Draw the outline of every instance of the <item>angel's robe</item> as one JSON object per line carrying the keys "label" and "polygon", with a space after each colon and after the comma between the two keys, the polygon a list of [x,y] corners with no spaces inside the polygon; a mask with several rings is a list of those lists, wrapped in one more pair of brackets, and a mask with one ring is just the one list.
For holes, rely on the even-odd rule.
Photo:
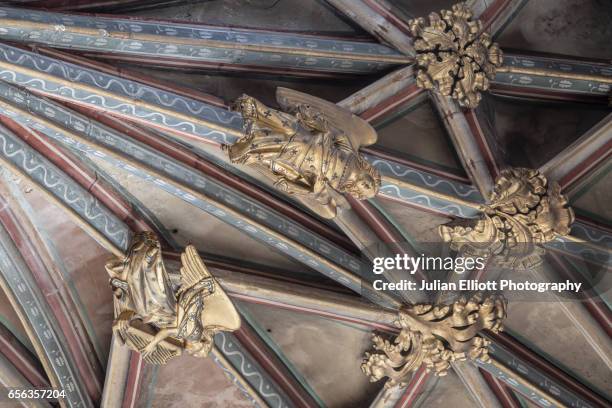
{"label": "angel's robe", "polygon": [[255,109],[251,118],[245,116],[248,124],[247,135],[232,145],[226,148],[231,162],[262,167],[278,178],[276,185],[288,194],[314,194],[314,198],[323,205],[328,205],[331,199],[329,187],[342,192],[343,183],[356,178],[361,171],[356,153],[349,140],[343,133],[327,129],[324,122],[317,122],[316,118],[298,117],[269,108],[253,98],[249,98]]}
{"label": "angel's robe", "polygon": [[129,303],[121,306],[132,311],[145,323],[149,323],[161,328],[174,325],[176,321],[176,300],[171,283],[163,262],[161,248],[158,241],[150,239],[144,233],[144,236],[135,236],[138,240],[131,248],[127,258],[127,262],[121,261],[107,264],[106,268],[112,278],[117,278],[127,283],[125,301]]}

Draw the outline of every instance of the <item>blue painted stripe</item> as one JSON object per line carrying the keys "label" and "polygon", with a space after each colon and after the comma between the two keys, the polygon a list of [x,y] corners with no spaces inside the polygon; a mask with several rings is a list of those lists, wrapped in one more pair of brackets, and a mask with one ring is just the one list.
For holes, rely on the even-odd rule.
{"label": "blue painted stripe", "polygon": [[127,55],[177,59],[212,63],[299,69],[304,70],[355,73],[371,73],[387,69],[392,66],[409,62],[407,58],[390,47],[374,42],[356,41],[297,34],[209,26],[171,22],[164,22],[119,18],[109,18],[8,8],[0,8],[0,38],[12,41],[42,44],[55,47]]}

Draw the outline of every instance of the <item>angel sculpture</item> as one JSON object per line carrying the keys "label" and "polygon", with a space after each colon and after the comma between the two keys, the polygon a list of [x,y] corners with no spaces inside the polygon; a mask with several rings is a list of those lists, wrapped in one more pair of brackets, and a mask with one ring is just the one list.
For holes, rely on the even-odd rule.
{"label": "angel sculpture", "polygon": [[234,331],[240,327],[240,317],[230,300],[207,269],[194,246],[188,245],[181,255],[180,283],[174,285],[163,263],[160,243],[152,232],[136,233],[126,258],[108,261],[106,267],[115,296],[115,320],[113,324],[113,330],[128,347],[141,353],[146,362],[154,364],[164,364],[171,358],[179,355],[185,350],[196,357],[206,357],[212,348],[214,334],[220,331]]}
{"label": "angel sculpture", "polygon": [[287,194],[294,195],[317,213],[326,218],[335,218],[337,207],[348,206],[341,194],[348,194],[359,200],[375,197],[380,185],[380,175],[359,153],[359,148],[376,143],[377,134],[369,124],[346,110],[334,104],[309,95],[279,87],[276,94],[277,100],[285,112],[271,109],[252,97],[243,94],[234,104],[234,109],[242,113],[245,123],[245,135],[233,145],[224,147],[233,163],[245,164],[253,167],[274,181],[274,186]]}

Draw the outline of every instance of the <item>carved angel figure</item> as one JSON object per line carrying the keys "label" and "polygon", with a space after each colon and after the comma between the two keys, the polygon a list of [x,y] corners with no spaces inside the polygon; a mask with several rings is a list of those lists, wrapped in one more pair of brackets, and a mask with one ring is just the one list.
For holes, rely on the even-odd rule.
{"label": "carved angel figure", "polygon": [[115,296],[115,318],[113,329],[127,346],[136,351],[141,352],[145,361],[154,364],[164,364],[171,358],[181,354],[183,349],[191,354],[200,357],[206,357],[213,346],[213,335],[219,331],[234,331],[240,327],[240,317],[228,297],[209,272],[193,246],[187,246],[181,257],[180,284],[175,288],[163,262],[160,243],[152,232],[136,233],[126,258],[108,261],[106,267]]}
{"label": "carved angel figure", "polygon": [[359,147],[374,144],[378,136],[373,128],[363,120],[332,103],[295,91],[279,88],[277,92],[277,101],[287,112],[271,109],[252,97],[244,95],[235,102],[234,109],[242,113],[245,123],[245,136],[232,145],[224,147],[233,163],[238,163],[252,166],[274,181],[274,185],[285,193],[297,195],[307,205],[326,218],[333,218],[336,214],[336,207],[346,204],[341,194],[349,194],[358,199],[374,198],[380,185],[380,175],[358,152]]}

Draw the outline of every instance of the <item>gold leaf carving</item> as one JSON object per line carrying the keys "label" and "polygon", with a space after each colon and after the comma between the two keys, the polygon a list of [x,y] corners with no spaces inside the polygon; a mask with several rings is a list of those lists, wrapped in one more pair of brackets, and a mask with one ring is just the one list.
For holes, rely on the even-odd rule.
{"label": "gold leaf carving", "polygon": [[367,122],[332,103],[295,91],[279,88],[277,98],[286,111],[269,108],[254,98],[244,95],[235,102],[234,109],[240,112],[245,120],[245,135],[233,145],[224,147],[232,163],[246,164],[258,170],[273,183],[276,188],[289,195],[294,195],[303,200],[305,204],[325,218],[333,218],[336,214],[336,209],[346,204],[342,195],[348,194],[359,200],[375,197],[380,185],[380,175],[358,152],[359,148],[376,142],[376,132]]}
{"label": "gold leaf carving", "polygon": [[450,96],[458,101],[461,106],[468,108],[476,108],[481,98],[480,91],[487,90],[489,86],[489,80],[494,78],[497,67],[501,66],[502,60],[502,53],[497,44],[491,42],[489,35],[483,32],[481,23],[477,20],[472,20],[472,12],[464,2],[452,6],[452,11],[442,10],[440,14],[431,13],[427,21],[423,18],[414,19],[409,21],[410,30],[414,38],[414,46],[417,53],[416,57],[418,68],[416,76],[418,86],[427,89],[434,90],[445,96]]}
{"label": "gold leaf carving", "polygon": [[461,298],[450,305],[419,304],[406,306],[399,312],[396,325],[401,331],[392,342],[377,334],[373,334],[374,351],[366,353],[364,361],[361,366],[362,370],[372,382],[378,381],[385,377],[389,378],[384,387],[391,387],[397,385],[403,386],[409,381],[411,373],[424,364],[427,370],[439,376],[446,375],[451,362],[472,359],[488,360],[488,340],[478,334],[481,330],[487,329],[497,333],[502,329],[502,321],[506,315],[506,300],[502,297],[495,294],[484,298],[480,295],[474,295],[469,300]]}
{"label": "gold leaf carving", "polygon": [[468,220],[451,223],[440,227],[440,234],[445,242],[449,242],[451,249],[461,252],[466,255],[486,257],[497,256],[496,260],[503,260],[510,266],[516,266],[520,262],[523,267],[532,267],[541,262],[539,254],[543,253],[537,245],[552,241],[558,235],[564,236],[569,234],[574,218],[573,210],[568,205],[567,198],[561,194],[558,183],[548,184],[547,179],[537,170],[522,168],[510,168],[502,171],[495,183],[490,204],[482,206],[483,216],[477,220]]}
{"label": "gold leaf carving", "polygon": [[206,357],[212,348],[214,334],[220,331],[234,331],[240,327],[240,317],[230,300],[203,263],[196,250],[192,245],[187,246],[181,257],[180,284],[174,288],[165,267],[159,241],[153,232],[144,232],[135,234],[126,258],[108,261],[106,267],[114,293],[115,317],[112,329],[128,347],[142,354],[145,361],[152,364],[164,364],[170,359],[186,351],[195,356]]}

